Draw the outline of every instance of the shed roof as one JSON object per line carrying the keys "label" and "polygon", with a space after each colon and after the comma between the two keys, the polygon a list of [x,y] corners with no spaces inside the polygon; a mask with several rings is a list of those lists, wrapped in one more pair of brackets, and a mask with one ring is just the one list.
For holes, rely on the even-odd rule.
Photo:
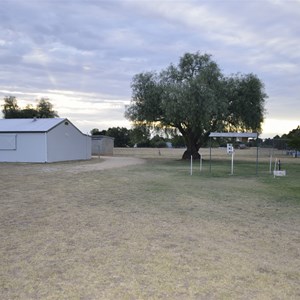
{"label": "shed roof", "polygon": [[241,138],[245,137],[250,138],[257,138],[258,136],[258,134],[256,133],[252,133],[246,132],[242,133],[234,132],[211,132],[209,136],[210,137],[217,137],[236,138]]}
{"label": "shed roof", "polygon": [[103,135],[92,135],[92,140],[99,140],[106,139],[110,139],[114,140],[116,138],[112,137]]}
{"label": "shed roof", "polygon": [[4,133],[23,132],[47,132],[67,119],[63,118],[38,118],[34,119],[30,118],[32,119],[0,119],[0,132]]}

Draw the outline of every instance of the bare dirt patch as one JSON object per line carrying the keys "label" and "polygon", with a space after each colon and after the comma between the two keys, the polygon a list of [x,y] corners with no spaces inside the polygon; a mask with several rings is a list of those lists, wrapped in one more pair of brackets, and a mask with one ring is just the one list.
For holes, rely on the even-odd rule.
{"label": "bare dirt patch", "polygon": [[[61,166],[60,170],[65,170],[66,172],[75,173],[94,171],[107,170],[107,169],[120,168],[125,167],[133,165],[137,165],[145,163],[145,160],[139,158],[131,157],[111,157],[105,156],[100,159],[96,158],[94,158],[89,162],[86,163],[82,162],[79,164],[73,164],[66,168],[66,166]],[[58,168],[57,167],[53,166],[54,170]],[[47,169],[51,169],[51,167]]]}
{"label": "bare dirt patch", "polygon": [[126,157],[101,156],[101,158],[94,157],[90,160],[86,161],[79,161],[61,162],[46,164],[15,163],[4,163],[0,164],[0,172],[14,173],[18,172],[20,175],[24,175],[34,173],[60,172],[64,173],[78,173],[85,172],[98,171],[117,168],[121,168],[133,165],[137,165],[145,163],[145,159],[134,157]]}

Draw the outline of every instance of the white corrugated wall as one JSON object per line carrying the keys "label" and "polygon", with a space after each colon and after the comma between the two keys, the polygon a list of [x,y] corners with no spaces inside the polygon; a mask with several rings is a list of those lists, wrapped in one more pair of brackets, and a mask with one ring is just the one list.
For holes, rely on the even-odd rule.
{"label": "white corrugated wall", "polygon": [[[0,161],[3,162],[45,162],[46,158],[45,153],[46,153],[45,144],[45,140],[44,133],[13,133],[9,136],[15,135],[15,143],[14,147],[5,147],[11,149],[0,149]],[[6,134],[0,134],[3,136]]]}
{"label": "white corrugated wall", "polygon": [[91,137],[83,134],[75,127],[71,123],[67,122],[63,122],[51,130],[47,134],[47,150],[48,156],[47,161],[50,162],[72,160],[83,160],[91,158]]}

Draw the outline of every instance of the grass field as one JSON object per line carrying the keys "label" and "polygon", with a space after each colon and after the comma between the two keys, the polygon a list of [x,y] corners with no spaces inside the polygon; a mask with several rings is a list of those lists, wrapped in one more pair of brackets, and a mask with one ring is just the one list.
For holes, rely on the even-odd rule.
{"label": "grass field", "polygon": [[[279,158],[288,176],[275,178],[269,174],[269,150],[260,150],[258,176],[255,165],[256,153],[254,149],[237,151],[235,156],[234,175],[230,175],[230,158],[221,149],[213,149],[211,167],[209,161],[209,149],[203,149],[203,168],[200,174],[198,163],[194,162],[193,176],[190,176],[190,164],[179,160],[183,150],[160,149],[160,156],[157,149],[115,149],[115,156],[143,158],[146,162],[142,164],[104,170],[88,169],[87,165],[100,165],[104,160],[96,158],[89,162],[80,162],[45,164],[0,164],[1,199],[0,204],[0,299],[300,299],[300,158],[294,159],[286,156],[281,152],[275,152],[273,156]],[[69,171],[76,166],[76,172]]]}

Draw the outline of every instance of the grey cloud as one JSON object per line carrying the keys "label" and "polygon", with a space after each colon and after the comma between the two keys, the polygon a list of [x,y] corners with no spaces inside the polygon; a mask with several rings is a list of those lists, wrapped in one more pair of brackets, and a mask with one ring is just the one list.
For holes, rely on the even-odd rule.
{"label": "grey cloud", "polygon": [[[240,72],[257,74],[265,83],[269,98],[267,104],[268,115],[300,119],[299,110],[295,109],[300,92],[298,87],[300,58],[299,26],[300,8],[299,1],[289,1],[287,6],[284,1],[200,1],[138,1],[132,0],[98,1],[94,0],[76,1],[39,1],[3,0],[0,14],[0,90],[22,92],[28,94],[51,94],[50,90],[59,90],[64,98],[60,102],[69,101],[69,105],[77,101],[67,96],[63,91],[72,91],[85,97],[89,94],[95,94],[90,101],[97,103],[109,98],[113,101],[120,99],[129,101],[131,93],[130,84],[134,74],[150,70],[159,70],[173,63],[177,64],[179,57],[185,53],[198,51],[212,54],[225,74]],[[80,115],[86,123],[95,118],[88,113]],[[282,103],[287,101],[293,108],[286,104],[284,109],[280,108]],[[114,116],[123,117],[119,110]],[[113,116],[111,109],[108,114]]]}

